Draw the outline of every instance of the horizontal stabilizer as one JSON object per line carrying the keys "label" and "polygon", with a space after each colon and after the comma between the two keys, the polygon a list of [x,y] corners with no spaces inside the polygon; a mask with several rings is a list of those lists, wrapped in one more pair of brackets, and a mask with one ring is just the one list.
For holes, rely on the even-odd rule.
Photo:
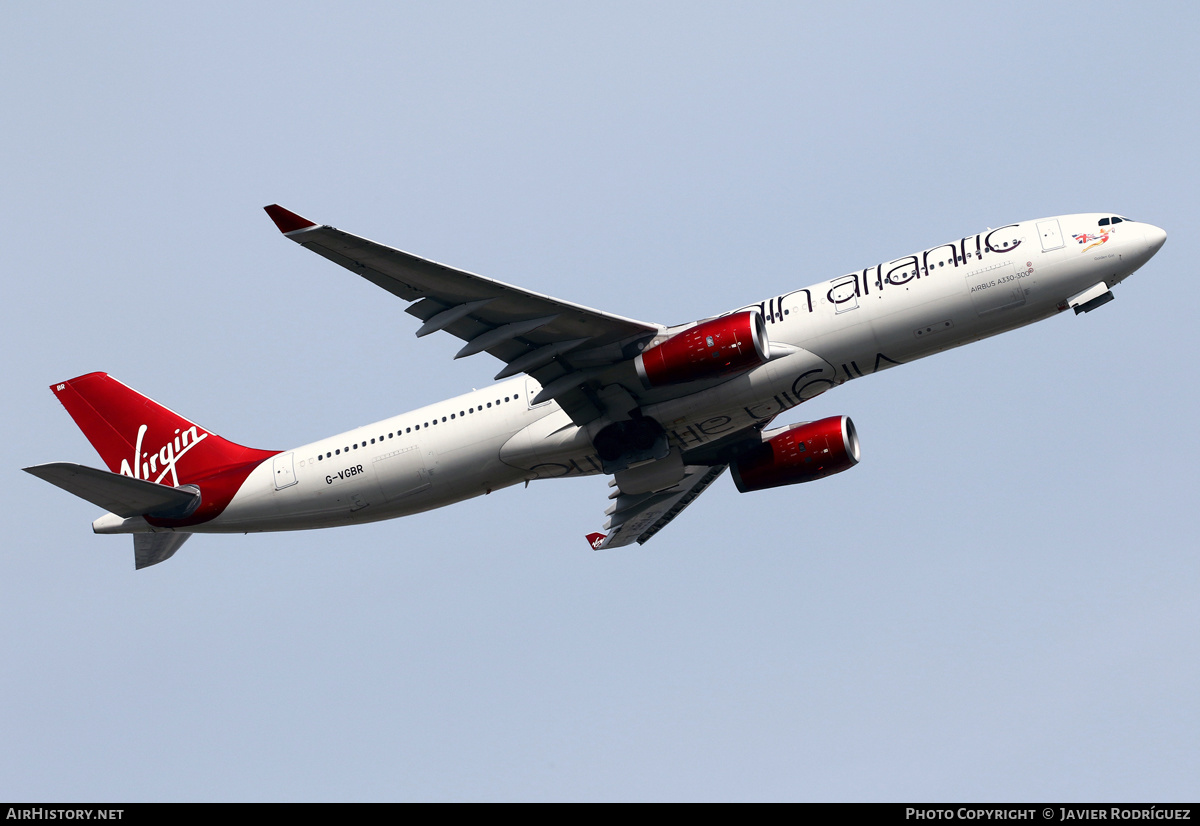
{"label": "horizontal stabilizer", "polygon": [[135,565],[136,569],[141,569],[164,561],[170,558],[191,535],[190,533],[172,532],[134,534]]}
{"label": "horizontal stabilizer", "polygon": [[194,511],[200,500],[200,493],[190,490],[170,487],[72,463],[59,462],[28,467],[23,470],[121,517],[151,515],[167,518],[182,518]]}

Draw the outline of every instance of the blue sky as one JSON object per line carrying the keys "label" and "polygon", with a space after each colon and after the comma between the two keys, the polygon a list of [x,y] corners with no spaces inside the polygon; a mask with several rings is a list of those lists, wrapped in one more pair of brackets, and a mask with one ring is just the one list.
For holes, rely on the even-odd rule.
{"label": "blue sky", "polygon": [[[1196,10],[1189,4],[671,4],[290,4],[28,4],[7,10],[0,60],[4,176],[0,260],[11,295],[0,307],[8,391],[1,404],[8,538],[0,555],[0,798],[64,800],[1194,800],[1200,790],[1200,563],[1195,536],[1197,285],[1187,261],[1197,226]],[[1005,222],[1107,209],[1165,227],[1167,246],[1099,312],[1066,316],[846,385],[811,402],[786,421],[851,414],[864,444],[855,470],[814,484],[740,495],[725,478],[648,546],[593,554],[582,537],[603,523],[604,479],[537,483],[405,520],[327,532],[194,538],[168,563],[135,574],[129,538],[91,536],[95,508],[17,470],[42,461],[99,461],[47,388],[51,382],[102,369],[228,438],[279,450],[487,384],[497,368],[482,356],[453,362],[454,338],[417,338],[402,303],[281,238],[260,207],[275,201],[316,220],[507,282],[639,319],[684,323]]]}

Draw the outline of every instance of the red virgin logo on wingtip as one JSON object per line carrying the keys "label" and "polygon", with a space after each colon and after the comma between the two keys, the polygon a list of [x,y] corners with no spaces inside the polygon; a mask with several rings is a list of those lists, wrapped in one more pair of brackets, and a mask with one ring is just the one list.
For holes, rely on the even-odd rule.
{"label": "red virgin logo on wingtip", "polygon": [[603,542],[606,538],[606,534],[596,533],[590,533],[586,537],[592,549],[595,550],[599,549]]}

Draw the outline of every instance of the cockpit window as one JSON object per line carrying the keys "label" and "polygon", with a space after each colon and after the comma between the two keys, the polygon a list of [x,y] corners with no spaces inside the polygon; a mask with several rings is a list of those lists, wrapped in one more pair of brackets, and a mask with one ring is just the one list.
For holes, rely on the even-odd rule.
{"label": "cockpit window", "polygon": [[1113,217],[1112,220],[1112,224],[1114,225],[1122,222],[1123,220],[1122,218],[1118,217]]}
{"label": "cockpit window", "polygon": [[1106,217],[1099,220],[1099,226],[1108,226],[1110,223],[1110,218]]}

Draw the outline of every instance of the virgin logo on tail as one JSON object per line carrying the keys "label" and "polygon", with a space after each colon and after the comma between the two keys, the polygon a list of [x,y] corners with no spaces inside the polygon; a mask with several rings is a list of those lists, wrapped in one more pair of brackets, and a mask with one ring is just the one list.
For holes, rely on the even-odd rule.
{"label": "virgin logo on tail", "polygon": [[171,479],[170,484],[178,487],[180,483],[176,468],[179,459],[198,444],[208,437],[208,433],[201,431],[194,425],[185,429],[176,429],[174,439],[169,441],[155,452],[143,452],[143,442],[149,425],[143,424],[139,426],[131,464],[126,458],[121,460],[120,475],[162,483],[169,472]]}

